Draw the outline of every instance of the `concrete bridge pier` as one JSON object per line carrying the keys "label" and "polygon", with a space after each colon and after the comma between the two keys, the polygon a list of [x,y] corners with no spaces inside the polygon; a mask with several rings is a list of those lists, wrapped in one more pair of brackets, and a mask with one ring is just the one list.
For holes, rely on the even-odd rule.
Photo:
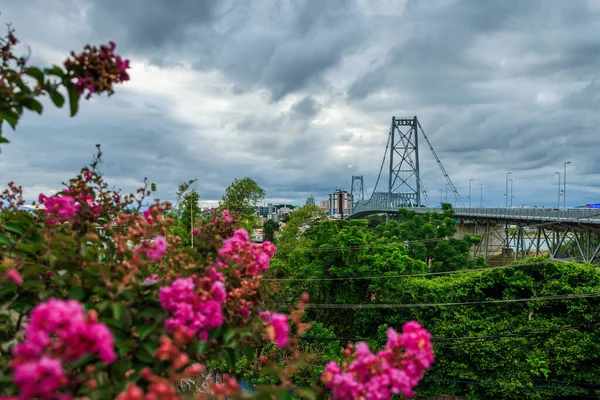
{"label": "concrete bridge pier", "polygon": [[497,255],[514,256],[508,254],[513,251],[507,245],[509,241],[507,235],[506,225],[487,221],[486,222],[468,221],[461,221],[457,224],[455,238],[462,239],[467,235],[472,236],[481,236],[483,241],[478,245],[474,245],[472,249],[472,257],[483,257],[487,262],[489,255]]}

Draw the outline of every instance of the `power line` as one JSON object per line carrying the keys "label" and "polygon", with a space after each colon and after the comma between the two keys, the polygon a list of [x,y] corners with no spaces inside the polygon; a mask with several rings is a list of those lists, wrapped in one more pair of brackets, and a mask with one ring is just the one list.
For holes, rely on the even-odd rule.
{"label": "power line", "polygon": [[[484,340],[489,340],[505,338],[512,338],[547,335],[549,334],[582,328],[588,329],[600,326],[600,322],[599,324],[590,324],[572,325],[564,326],[559,328],[534,331],[525,331],[494,335],[471,336],[459,337],[432,337],[431,340],[435,342],[471,341]],[[323,338],[306,336],[302,336],[299,340],[314,341],[333,341],[348,342],[373,341],[373,339],[357,338],[345,338],[335,337]]]}
{"label": "power line", "polygon": [[371,248],[398,247],[401,245],[420,243],[429,243],[441,241],[449,240],[449,238],[433,238],[429,239],[425,239],[411,240],[401,241],[394,243],[384,243],[364,245],[348,246],[321,247],[319,248],[310,248],[287,250],[281,250],[276,252],[280,254],[283,253],[290,253],[296,251],[307,253],[330,252],[345,250],[357,250]]}
{"label": "power line", "polygon": [[484,382],[474,381],[460,380],[437,378],[430,377],[426,377],[422,380],[429,381],[433,381],[451,383],[458,383],[479,385],[488,386],[505,387],[509,387],[521,389],[546,389],[572,391],[600,391],[600,389],[586,388],[582,387],[556,386],[548,386],[534,385],[530,386],[511,384],[506,384],[495,382]]}
{"label": "power line", "polygon": [[[597,297],[600,291],[585,293],[575,295],[571,294],[525,298],[497,300],[493,300],[465,302],[437,303],[409,304],[379,304],[375,303],[359,304],[312,304],[308,303],[304,305],[305,308],[320,309],[386,309],[405,308],[428,307],[453,306],[491,304],[538,301],[566,300]],[[282,307],[293,307],[297,304],[291,303],[278,303],[277,306]]]}
{"label": "power line", "polygon": [[397,278],[420,277],[445,275],[459,273],[466,273],[484,271],[520,267],[539,265],[546,264],[554,260],[548,260],[546,261],[539,261],[532,263],[504,265],[505,266],[488,267],[469,269],[435,272],[411,274],[384,275],[360,277],[343,277],[321,278],[263,278],[262,281],[335,281],[358,280],[386,279]]}

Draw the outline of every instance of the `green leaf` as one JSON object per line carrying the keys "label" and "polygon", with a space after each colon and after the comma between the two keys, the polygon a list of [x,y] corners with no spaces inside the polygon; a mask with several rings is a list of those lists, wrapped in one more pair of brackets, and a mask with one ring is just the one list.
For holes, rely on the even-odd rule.
{"label": "green leaf", "polygon": [[279,398],[281,400],[290,400],[292,399],[292,395],[289,390],[283,389],[282,389],[278,392],[280,393]]}
{"label": "green leaf", "polygon": [[13,233],[14,233],[20,236],[24,234],[25,232],[25,228],[18,224],[10,222],[7,223],[3,225],[3,227],[6,231]]}
{"label": "green leaf", "polygon": [[0,122],[3,120],[7,121],[7,122],[13,129],[14,130],[15,129],[18,122],[19,117],[19,113],[9,110],[0,110]]}
{"label": "green leaf", "polygon": [[235,369],[236,361],[235,355],[235,351],[234,350],[229,348],[225,348],[224,350],[224,354],[227,364],[228,368],[233,369]]}
{"label": "green leaf", "polygon": [[128,308],[123,308],[119,320],[123,329],[127,331],[131,330],[132,321],[132,317],[130,312]]}
{"label": "green leaf", "polygon": [[223,342],[225,345],[229,345],[231,344],[235,334],[235,331],[233,330],[228,330],[223,336]]}
{"label": "green leaf", "polygon": [[123,311],[123,307],[121,304],[117,303],[116,303],[112,305],[113,317],[114,319],[119,320]]}
{"label": "green leaf", "polygon": [[148,364],[153,362],[153,358],[146,348],[142,347],[140,347],[136,350],[135,355],[135,357],[139,360],[143,362]]}
{"label": "green leaf", "polygon": [[39,68],[35,67],[30,67],[25,70],[25,74],[26,74],[36,79],[40,85],[43,85],[44,81],[44,75],[43,73]]}
{"label": "green leaf", "polygon": [[119,384],[127,379],[125,377],[126,372],[130,370],[132,366],[131,364],[131,360],[124,358],[120,358],[113,363],[110,368],[110,374],[111,378],[115,383]]}
{"label": "green leaf", "polygon": [[[1,136],[0,137],[0,144],[3,143],[9,143],[11,142],[7,139]],[[0,122],[1,124],[1,119]],[[1,125],[0,127],[1,129]],[[0,132],[1,134],[1,130]]]}
{"label": "green leaf", "polygon": [[60,93],[58,92],[54,86],[47,86],[47,91],[53,103],[59,108],[63,106],[65,101],[64,96]]}
{"label": "green leaf", "polygon": [[66,76],[65,72],[59,66],[55,65],[51,68],[49,68],[45,69],[46,74],[53,75],[58,77],[63,78]]}
{"label": "green leaf", "polygon": [[155,324],[146,324],[139,327],[136,327],[136,331],[139,336],[139,339],[143,341],[157,326],[158,322],[153,323]]}
{"label": "green leaf", "polygon": [[199,354],[203,354],[206,349],[208,342],[209,341],[198,341],[196,349],[196,353]]}
{"label": "green leaf", "polygon": [[80,96],[73,84],[70,81],[66,86],[68,91],[70,107],[70,113],[71,117],[75,116],[77,114],[78,110],[78,104],[80,97]]}
{"label": "green leaf", "polygon": [[87,295],[86,291],[81,287],[79,286],[75,286],[70,289],[69,293],[69,297],[79,301],[81,301],[85,299]]}
{"label": "green leaf", "polygon": [[253,362],[255,359],[255,352],[254,347],[249,344],[245,343],[240,346],[242,351],[249,362]]}
{"label": "green leaf", "polygon": [[43,107],[41,103],[33,98],[25,98],[21,103],[22,105],[28,109],[33,111],[39,114],[41,114],[43,110]]}
{"label": "green leaf", "polygon": [[0,235],[0,245],[10,245],[15,242],[10,238],[3,235]]}
{"label": "green leaf", "polygon": [[85,366],[91,362],[92,356],[88,354],[84,355],[84,356],[77,360],[72,363],[71,362],[71,367],[75,368],[79,368]]}

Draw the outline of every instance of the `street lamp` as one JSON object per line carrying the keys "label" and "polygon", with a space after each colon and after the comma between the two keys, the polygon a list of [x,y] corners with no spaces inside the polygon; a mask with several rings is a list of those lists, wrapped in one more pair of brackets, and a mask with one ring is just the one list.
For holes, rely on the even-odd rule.
{"label": "street lamp", "polygon": [[509,198],[508,191],[509,175],[513,174],[511,173],[513,172],[507,172],[506,175],[506,190],[505,194],[506,198],[506,208],[508,208],[508,202]]}
{"label": "street lamp", "polygon": [[479,183],[480,189],[480,208],[483,208],[483,188],[482,183]]}
{"label": "street lamp", "polygon": [[513,205],[513,197],[514,199],[513,190],[513,179],[509,179],[510,183],[510,205],[511,209]]}
{"label": "street lamp", "polygon": [[439,189],[440,195],[440,208],[443,203],[443,190],[441,189]]}
{"label": "street lamp", "polygon": [[572,164],[572,162],[570,161],[566,161],[565,163],[564,161],[564,165],[563,184],[563,205],[566,210],[566,191],[567,171],[567,164]]}
{"label": "street lamp", "polygon": [[469,208],[471,208],[471,184],[474,179],[470,179],[469,182]]}
{"label": "street lamp", "polygon": [[446,188],[445,192],[446,190],[445,197],[445,201],[447,204],[448,200],[448,188],[449,184],[446,184],[446,186],[445,190]]}
{"label": "street lamp", "polygon": [[558,174],[558,185],[557,208],[560,208],[560,204],[561,188],[561,172],[555,172],[555,174]]}

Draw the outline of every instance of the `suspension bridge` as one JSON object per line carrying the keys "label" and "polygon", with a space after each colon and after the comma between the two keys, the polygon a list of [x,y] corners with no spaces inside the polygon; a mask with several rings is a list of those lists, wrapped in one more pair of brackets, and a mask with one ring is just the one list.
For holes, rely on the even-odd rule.
{"label": "suspension bridge", "polygon": [[419,141],[425,142],[454,196],[458,207],[454,210],[457,223],[457,237],[481,235],[482,239],[481,245],[473,247],[473,256],[483,256],[486,260],[490,254],[513,253],[515,259],[547,253],[553,258],[570,258],[585,262],[600,262],[600,210],[596,209],[501,208],[465,208],[461,197],[416,116],[409,118],[399,118],[393,117],[383,158],[378,176],[372,192],[369,198],[365,198],[364,182],[362,176],[353,176],[351,190],[353,206],[349,219],[363,218],[375,214],[396,214],[400,208],[407,208],[419,213],[442,213],[443,209],[426,207],[428,194],[422,182],[419,165]]}

